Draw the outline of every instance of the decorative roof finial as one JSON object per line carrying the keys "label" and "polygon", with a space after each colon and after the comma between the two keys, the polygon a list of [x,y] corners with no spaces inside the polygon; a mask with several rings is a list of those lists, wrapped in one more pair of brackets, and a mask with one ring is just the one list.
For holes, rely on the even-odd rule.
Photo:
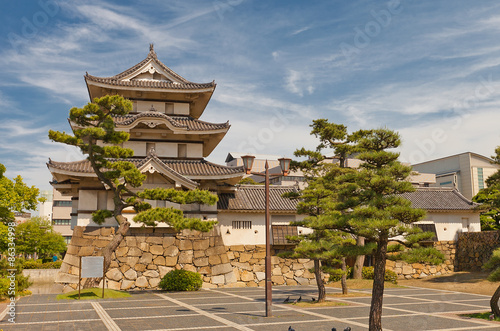
{"label": "decorative roof finial", "polygon": [[150,49],[149,56],[154,57],[152,58],[157,58],[157,56],[154,50],[154,44],[152,43],[150,43]]}

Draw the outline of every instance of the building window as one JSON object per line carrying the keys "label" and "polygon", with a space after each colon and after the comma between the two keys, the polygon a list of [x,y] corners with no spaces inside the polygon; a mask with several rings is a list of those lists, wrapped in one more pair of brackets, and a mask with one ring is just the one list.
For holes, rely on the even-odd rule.
{"label": "building window", "polygon": [[444,182],[441,182],[440,185],[442,186],[447,185],[451,185],[452,183],[452,181],[448,181]]}
{"label": "building window", "polygon": [[178,157],[181,158],[186,158],[187,156],[187,144],[178,144]]}
{"label": "building window", "polygon": [[70,219],[55,219],[51,222],[55,225],[70,225],[71,221]]}
{"label": "building window", "polygon": [[250,221],[232,221],[232,228],[235,229],[251,229],[252,227],[252,222]]}
{"label": "building window", "polygon": [[72,201],[54,201],[53,204],[54,207],[71,207],[72,205]]}
{"label": "building window", "polygon": [[71,240],[72,237],[70,236],[64,236],[64,238],[66,242],[66,244],[70,244]]}
{"label": "building window", "polygon": [[478,178],[478,185],[479,189],[484,189],[485,185],[484,185],[483,168],[477,168]]}

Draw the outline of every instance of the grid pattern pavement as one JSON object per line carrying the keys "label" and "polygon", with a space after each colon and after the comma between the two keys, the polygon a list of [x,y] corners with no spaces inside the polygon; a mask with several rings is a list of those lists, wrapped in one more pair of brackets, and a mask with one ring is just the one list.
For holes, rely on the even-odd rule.
{"label": "grid pattern pavement", "polygon": [[[0,329],[6,330],[124,330],[162,330],[166,331],[183,330],[254,330],[260,331],[275,330],[287,330],[290,325],[296,331],[313,329],[330,331],[334,327],[339,331],[349,326],[354,330],[368,330],[368,319],[371,296],[350,297],[334,300],[345,302],[345,306],[302,308],[295,305],[283,304],[284,299],[290,297],[290,302],[300,297],[305,301],[309,301],[318,294],[315,286],[282,286],[273,288],[273,317],[265,318],[264,288],[232,288],[205,290],[194,292],[131,292],[132,297],[121,299],[87,300],[77,301],[56,300],[56,295],[34,295],[20,299],[16,306],[16,324],[9,323],[6,315],[0,323]],[[385,330],[500,330],[500,323],[459,317],[459,313],[489,311],[489,296],[420,288],[392,288],[385,290],[382,323]],[[327,293],[337,293],[339,289],[327,288]],[[358,290],[367,294],[372,290]]]}

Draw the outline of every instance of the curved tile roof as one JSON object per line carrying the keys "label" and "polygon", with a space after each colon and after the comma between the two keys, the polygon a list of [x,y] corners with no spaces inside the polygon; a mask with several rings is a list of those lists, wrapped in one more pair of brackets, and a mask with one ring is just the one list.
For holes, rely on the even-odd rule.
{"label": "curved tile roof", "polygon": [[[120,86],[135,87],[158,88],[188,90],[208,88],[212,88],[216,86],[215,82],[213,81],[209,83],[197,83],[191,82],[178,74],[158,60],[157,56],[152,44],[150,46],[150,51],[145,59],[134,66],[112,77],[99,77],[87,74],[84,77],[86,81],[90,81],[98,83],[102,83],[110,85]],[[179,82],[175,82],[158,80],[136,80],[124,81],[123,78],[138,70],[145,65],[148,61],[153,61],[163,70]]]}
{"label": "curved tile roof", "polygon": [[[219,194],[219,199],[217,207],[220,210],[231,210],[250,211],[265,210],[265,189],[264,185],[242,185],[233,193],[225,193]],[[270,211],[279,211],[296,212],[296,208],[299,201],[295,199],[282,198],[282,194],[290,192],[295,192],[296,188],[288,186],[270,186]]]}
{"label": "curved tile roof", "polygon": [[418,188],[413,192],[407,192],[400,195],[411,202],[414,208],[419,208],[431,211],[434,210],[472,210],[479,205],[471,201],[466,198],[458,191],[452,188],[427,187],[429,188]]}
{"label": "curved tile roof", "polygon": [[[154,156],[149,156],[145,158],[140,158],[120,159],[123,161],[128,161],[139,167],[146,163],[149,159],[153,158],[162,163],[167,168],[180,175],[189,177],[192,176],[214,176],[244,174],[244,169],[242,166],[236,167],[229,167],[212,163],[205,160],[183,160],[161,159]],[[47,166],[62,170],[79,173],[92,173],[94,172],[89,161],[87,159],[74,162],[60,162],[49,160]],[[118,159],[110,159],[112,162]]]}
{"label": "curved tile roof", "polygon": [[160,118],[165,119],[171,123],[175,127],[181,128],[185,128],[190,131],[208,131],[212,130],[225,129],[230,127],[229,122],[223,123],[211,123],[198,120],[191,117],[179,116],[170,116],[163,113],[150,111],[133,115],[115,116],[114,120],[117,125],[129,125],[138,120],[145,118]]}

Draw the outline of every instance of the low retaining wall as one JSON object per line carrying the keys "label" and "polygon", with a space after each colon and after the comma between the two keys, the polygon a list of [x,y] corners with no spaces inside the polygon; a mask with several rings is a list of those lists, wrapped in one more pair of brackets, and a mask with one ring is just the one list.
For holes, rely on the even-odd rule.
{"label": "low retaining wall", "polygon": [[[247,245],[225,246],[217,228],[208,233],[185,230],[179,233],[172,233],[172,230],[163,228],[140,228],[131,230],[114,253],[110,267],[106,275],[108,288],[125,290],[134,289],[156,289],[162,277],[172,269],[183,269],[197,272],[202,274],[205,288],[226,287],[264,286],[264,267],[265,245]],[[101,256],[101,251],[113,237],[115,228],[75,227],[72,239],[60,270],[56,278],[56,282],[65,284],[74,289],[78,287],[79,256]],[[315,284],[315,276],[307,270],[313,266],[313,262],[307,259],[285,259],[273,256],[271,261],[273,272],[272,280],[274,285]]]}
{"label": "low retaining wall", "polygon": [[386,270],[390,270],[395,272],[398,276],[398,279],[424,278],[431,276],[437,276],[445,274],[453,273],[454,269],[453,265],[445,263],[440,265],[436,265],[416,263],[411,264],[403,261],[395,261],[387,260],[386,265]]}
{"label": "low retaining wall", "polygon": [[29,276],[31,281],[35,284],[40,283],[54,283],[54,282],[59,271],[59,269],[25,269],[22,271],[24,276]]}
{"label": "low retaining wall", "polygon": [[500,231],[485,231],[483,232],[468,232],[460,233],[458,237],[457,248],[457,271],[474,271],[481,270],[482,265],[489,260],[493,251],[500,246]]}

